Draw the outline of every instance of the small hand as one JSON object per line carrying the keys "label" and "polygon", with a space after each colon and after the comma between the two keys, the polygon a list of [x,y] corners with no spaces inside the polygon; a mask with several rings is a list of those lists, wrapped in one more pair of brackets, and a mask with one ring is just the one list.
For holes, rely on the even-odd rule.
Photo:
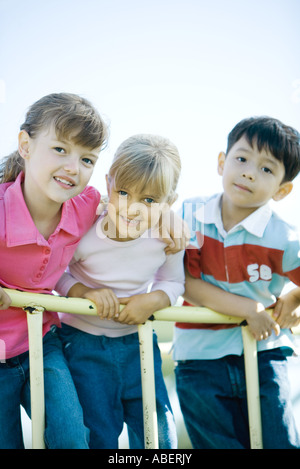
{"label": "small hand", "polygon": [[184,249],[188,246],[190,238],[190,234],[188,226],[184,220],[183,220],[177,215],[173,211],[165,212],[161,218],[160,225],[159,229],[161,238],[167,245],[165,249],[165,254],[174,254]]}
{"label": "small hand", "polygon": [[291,328],[296,326],[300,324],[300,300],[299,296],[300,289],[298,288],[291,291],[279,298],[274,308],[273,317],[277,322],[281,328]]}
{"label": "small hand", "polygon": [[274,330],[275,335],[278,336],[280,332],[280,327],[274,319],[266,312],[264,307],[261,303],[257,303],[257,307],[256,311],[253,310],[251,314],[247,318],[247,322],[249,326],[249,329],[253,336],[257,341],[260,341],[268,338]]}
{"label": "small hand", "polygon": [[146,322],[152,314],[161,309],[170,305],[170,301],[168,295],[164,291],[158,290],[149,293],[134,295],[130,297],[124,298],[119,298],[120,304],[125,306],[120,313],[118,318],[116,320],[119,322],[129,324],[142,324]]}
{"label": "small hand", "polygon": [[153,312],[151,308],[148,307],[145,295],[141,294],[142,295],[135,295],[130,297],[124,298],[119,298],[120,305],[125,305],[119,314],[119,315],[115,320],[121,323],[125,323],[131,325],[136,325],[145,323],[147,319],[151,316]]}
{"label": "small hand", "polygon": [[88,299],[93,302],[94,302],[97,308],[97,313],[101,319],[111,319],[119,314],[119,301],[118,299],[112,290],[107,288],[101,289],[91,289],[84,293],[81,297]]}

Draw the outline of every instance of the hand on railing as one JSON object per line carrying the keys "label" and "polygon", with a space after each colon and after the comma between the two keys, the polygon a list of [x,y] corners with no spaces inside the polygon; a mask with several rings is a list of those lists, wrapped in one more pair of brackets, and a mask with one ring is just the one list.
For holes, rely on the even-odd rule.
{"label": "hand on railing", "polygon": [[253,302],[256,308],[249,310],[246,316],[246,320],[249,327],[249,331],[253,336],[255,340],[260,341],[268,338],[274,330],[276,336],[280,335],[280,327],[277,323],[268,312],[267,312],[262,304]]}
{"label": "hand on railing", "polygon": [[278,300],[275,306],[273,316],[279,324],[281,328],[293,328],[299,326],[300,322],[300,287],[293,289],[286,294],[281,296]]}
{"label": "hand on railing", "polygon": [[134,295],[126,298],[119,298],[120,304],[125,305],[118,318],[117,317],[118,322],[131,325],[136,325],[143,324],[157,311],[169,306],[170,302],[168,295],[162,291],[158,290],[152,292]]}
{"label": "hand on railing", "polygon": [[91,288],[79,282],[77,282],[69,289],[68,294],[68,298],[79,298],[91,301],[95,305],[97,314],[101,319],[107,319],[109,320],[118,317],[120,310],[120,306],[119,301],[114,292],[109,288]]}

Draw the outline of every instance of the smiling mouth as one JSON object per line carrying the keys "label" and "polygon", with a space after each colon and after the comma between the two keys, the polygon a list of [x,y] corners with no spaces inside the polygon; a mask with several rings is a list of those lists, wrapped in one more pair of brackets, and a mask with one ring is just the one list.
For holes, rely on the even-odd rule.
{"label": "smiling mouth", "polygon": [[240,190],[246,192],[252,193],[252,191],[246,186],[239,184],[234,184],[235,187]]}
{"label": "smiling mouth", "polygon": [[58,182],[61,185],[69,187],[74,187],[75,185],[76,184],[71,181],[67,179],[59,177],[54,177],[54,180]]}
{"label": "smiling mouth", "polygon": [[122,216],[119,217],[123,220],[123,222],[129,226],[137,226],[140,222],[142,220],[134,219],[130,219],[126,217]]}

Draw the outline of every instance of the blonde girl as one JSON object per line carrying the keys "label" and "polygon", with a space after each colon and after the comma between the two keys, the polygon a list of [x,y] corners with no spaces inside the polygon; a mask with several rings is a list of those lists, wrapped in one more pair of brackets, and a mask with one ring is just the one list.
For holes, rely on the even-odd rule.
{"label": "blonde girl", "polygon": [[[85,421],[91,432],[90,448],[117,448],[119,436],[125,422],[129,429],[131,448],[143,448],[144,442],[141,381],[137,324],[145,322],[155,311],[175,303],[177,298],[184,290],[183,251],[166,256],[166,245],[161,239],[158,227],[162,217],[169,212],[170,207],[176,198],[176,189],[181,166],[177,148],[167,139],[154,135],[143,134],[131,137],[120,146],[107,176],[107,185],[109,200],[107,211],[103,213],[79,244],[69,268],[56,287],[59,294],[89,298],[97,304],[99,317],[63,314],[61,318],[63,324],[60,332],[65,348],[65,352],[84,412]],[[156,336],[153,335],[156,393],[160,448],[176,448],[177,442],[174,420],[161,370],[161,359]],[[120,313],[119,304],[126,304],[125,308]]]}

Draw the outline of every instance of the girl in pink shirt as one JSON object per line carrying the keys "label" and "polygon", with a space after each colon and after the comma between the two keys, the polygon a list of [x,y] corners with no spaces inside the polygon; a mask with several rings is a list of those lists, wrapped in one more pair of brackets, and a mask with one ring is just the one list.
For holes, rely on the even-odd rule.
{"label": "girl in pink shirt", "polygon": [[[28,340],[26,314],[19,308],[10,307],[10,299],[1,286],[30,292],[51,293],[58,280],[65,270],[82,236],[94,223],[100,195],[94,188],[86,186],[91,176],[99,154],[107,135],[106,126],[97,112],[88,101],[76,95],[62,93],[45,96],[30,107],[18,137],[18,151],[2,160],[0,164],[0,360],[0,449],[24,448],[20,416],[20,404],[30,413],[29,366]],[[56,329],[60,323],[56,313],[45,312],[43,316],[43,334],[46,423],[45,438],[46,448],[88,448],[88,429],[84,426],[82,412],[71,376],[64,357]]]}

